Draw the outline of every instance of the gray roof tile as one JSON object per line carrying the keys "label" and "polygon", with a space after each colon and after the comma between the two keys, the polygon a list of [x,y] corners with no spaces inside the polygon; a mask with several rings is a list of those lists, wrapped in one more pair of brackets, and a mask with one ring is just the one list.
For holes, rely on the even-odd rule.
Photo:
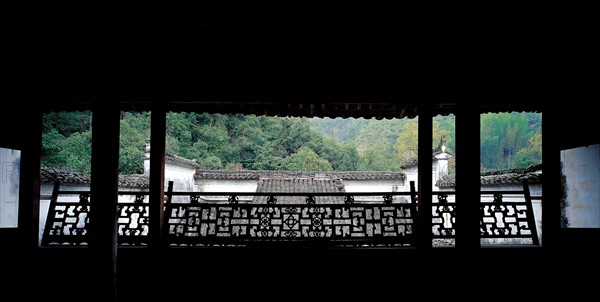
{"label": "gray roof tile", "polygon": [[[537,164],[524,169],[511,169],[487,171],[481,173],[481,184],[489,184],[493,185],[506,184],[521,184],[523,180],[527,180],[530,183],[542,183],[542,164]],[[435,184],[439,187],[455,187],[455,177],[450,178],[439,181]]]}
{"label": "gray roof tile", "polygon": [[[42,183],[53,183],[57,180],[64,184],[76,184],[89,185],[91,181],[91,175],[77,172],[70,172],[54,168],[42,167],[40,171],[40,179]],[[136,174],[132,175],[119,175],[119,186],[145,189],[149,188],[149,180],[148,176],[140,174]]]}
{"label": "gray roof tile", "polygon": [[[260,179],[258,183],[257,192],[262,193],[276,193],[280,192],[293,193],[341,193],[345,192],[343,184],[338,180],[326,179],[328,180],[317,180],[309,178],[275,178],[271,179]],[[306,202],[306,196],[277,196],[277,204],[301,204]],[[322,203],[332,203],[339,204],[343,203],[344,197],[340,196],[315,196],[315,200],[317,204]],[[267,196],[255,196],[252,203],[266,203],[267,199]]]}

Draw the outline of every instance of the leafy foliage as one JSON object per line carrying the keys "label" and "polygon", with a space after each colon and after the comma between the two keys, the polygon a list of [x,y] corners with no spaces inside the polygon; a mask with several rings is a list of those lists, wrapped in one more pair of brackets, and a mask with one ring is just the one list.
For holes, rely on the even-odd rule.
{"label": "leafy foliage", "polygon": [[529,139],[529,145],[524,148],[520,149],[517,153],[513,162],[516,167],[527,167],[540,162],[542,155],[542,139],[541,132],[537,131]]}
{"label": "leafy foliage", "polygon": [[297,152],[283,159],[282,166],[283,170],[298,171],[332,171],[333,169],[330,163],[325,159],[321,157],[311,149],[304,146],[299,148]]}
{"label": "leafy foliage", "polygon": [[[204,169],[228,169],[322,171],[401,171],[401,163],[418,155],[418,119],[377,120],[373,119],[334,119],[274,117],[234,114],[179,113],[167,112],[166,147],[167,153],[194,160]],[[481,169],[489,169],[522,167],[541,162],[541,113],[503,113],[499,114],[485,114],[481,116]],[[42,143],[42,165],[82,172],[90,172],[92,116],[90,112],[55,112],[44,115]],[[143,173],[143,156],[144,148],[150,137],[150,112],[122,112],[121,117],[120,157],[119,164],[121,174]],[[433,119],[433,143],[434,151],[438,150],[443,139],[448,152],[454,153],[454,116],[439,116]]]}
{"label": "leafy foliage", "polygon": [[[528,115],[514,112],[511,113],[485,114],[481,115],[481,165],[482,169],[496,169],[519,168],[527,167],[527,162],[533,163],[537,163],[541,162],[541,135],[539,145],[532,148],[539,148],[539,157],[534,150],[527,151],[531,154],[529,160],[525,160],[524,155],[517,162],[515,157],[520,150],[529,147],[531,143],[530,138],[534,136],[535,131],[541,130],[541,125],[537,117],[531,124],[528,119]],[[536,115],[529,115],[535,118]]]}

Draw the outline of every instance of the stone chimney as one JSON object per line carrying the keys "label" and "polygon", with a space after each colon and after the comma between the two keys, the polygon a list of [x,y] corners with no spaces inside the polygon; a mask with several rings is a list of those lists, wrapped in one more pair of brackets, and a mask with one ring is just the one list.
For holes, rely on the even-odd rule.
{"label": "stone chimney", "polygon": [[144,174],[144,175],[149,176],[150,172],[150,144],[148,141],[145,145],[145,151],[143,156]]}
{"label": "stone chimney", "polygon": [[448,159],[455,157],[451,154],[446,152],[446,148],[444,144],[444,140],[442,140],[439,147],[439,151],[435,152],[433,165],[435,170],[435,176],[434,174],[433,184],[435,185],[437,181],[442,179],[444,176],[448,175]]}

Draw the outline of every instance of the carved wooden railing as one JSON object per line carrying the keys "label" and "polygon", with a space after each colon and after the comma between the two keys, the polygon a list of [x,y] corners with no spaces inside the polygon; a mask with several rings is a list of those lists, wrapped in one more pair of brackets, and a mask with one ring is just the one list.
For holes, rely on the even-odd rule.
{"label": "carved wooden railing", "polygon": [[[530,193],[528,181],[522,183],[523,190],[507,190],[481,191],[480,208],[480,238],[496,240],[501,239],[517,239],[526,244],[539,245],[539,239],[537,231],[532,202],[534,198],[540,199],[540,196],[532,197]],[[432,201],[432,234],[434,239],[452,239],[456,237],[455,229],[457,204],[448,198],[455,195],[455,191],[438,191],[433,193],[437,200]]]}
{"label": "carved wooden railing", "polygon": [[[56,181],[50,199],[50,203],[41,244],[44,246],[53,245],[87,245],[88,241],[87,237],[88,233],[89,218],[89,214],[92,207],[90,203],[90,191],[72,191],[60,190],[60,183]],[[149,220],[149,213],[148,192],[139,192],[119,191],[118,194],[122,196],[135,196],[133,202],[118,202],[117,238],[119,245],[146,245],[148,240]],[[78,200],[74,202],[73,198],[63,199],[70,196],[78,196]]]}
{"label": "carved wooden railing", "polygon": [[[305,204],[279,204],[275,202],[264,204],[244,204],[233,202],[227,204],[193,202],[197,194],[192,194],[189,198],[193,201],[185,204],[169,203],[165,204],[165,227],[166,241],[173,246],[203,246],[226,245],[257,246],[273,245],[278,246],[289,245],[314,246],[396,246],[413,245],[415,239],[414,235],[416,204],[406,203],[351,203],[353,195],[346,194],[344,204],[322,204],[314,203],[314,195],[307,195]],[[300,196],[295,193],[277,193],[277,195],[269,195],[271,201],[283,196]]]}
{"label": "carved wooden railing", "polygon": [[[326,193],[267,193],[195,192],[173,192],[171,183],[165,193],[164,206],[163,241],[170,246],[280,246],[288,245],[317,246],[412,246],[416,242],[418,213],[417,194],[412,183],[410,192]],[[480,217],[481,239],[524,239],[537,246],[539,242],[528,184],[524,182],[522,191],[491,191],[481,192],[482,196],[490,194],[494,197],[492,201],[480,201]],[[52,194],[43,237],[42,245],[86,245],[90,212],[89,191],[60,191],[60,184],[56,183]],[[119,195],[135,196],[131,202],[118,202],[118,245],[123,246],[142,246],[148,244],[149,214],[148,192],[135,192],[119,191]],[[454,196],[454,191],[432,192],[437,201],[432,201],[432,238],[437,239],[455,239],[456,203],[448,196]],[[290,204],[277,202],[287,196],[303,197],[306,202]],[[337,196],[340,203],[323,203],[318,199],[326,196]],[[265,203],[254,203],[240,196],[250,197],[265,196]],[[59,200],[59,196],[64,197],[69,195],[79,197],[68,201]],[[523,196],[518,200],[503,200],[508,196]],[[401,203],[399,196],[410,196]],[[363,201],[370,196],[378,201]],[[214,200],[218,195],[222,201]]]}
{"label": "carved wooden railing", "polygon": [[[411,246],[415,240],[416,199],[414,193],[404,192],[332,193],[266,193],[194,192],[173,192],[171,183],[165,195],[164,210],[163,241],[172,246],[283,246],[290,245],[315,246]],[[61,191],[59,183],[55,183],[41,245],[86,245],[90,212],[89,191]],[[135,202],[118,202],[118,245],[146,245],[148,241],[149,217],[149,205],[146,198],[147,192],[120,192],[119,195],[135,195]],[[301,196],[306,201],[302,204],[283,204],[276,201],[287,196]],[[239,196],[266,196],[266,203],[256,203],[240,200]],[[337,196],[340,203],[322,203],[320,198],[326,196]],[[59,196],[79,196],[78,201],[60,201]],[[400,204],[398,196],[413,196],[410,203],[406,199]],[[211,197],[224,197],[222,201],[210,201]],[[372,195],[371,202],[363,199]]]}

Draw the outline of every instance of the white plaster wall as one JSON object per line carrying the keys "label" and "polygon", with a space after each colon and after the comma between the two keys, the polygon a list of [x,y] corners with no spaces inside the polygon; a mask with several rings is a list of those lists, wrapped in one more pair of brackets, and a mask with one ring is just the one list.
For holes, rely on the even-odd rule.
{"label": "white plaster wall", "polygon": [[[182,167],[166,163],[165,166],[165,175],[164,179],[165,183],[164,185],[166,190],[168,186],[168,181],[173,181],[173,191],[177,191],[190,192],[194,191],[195,187],[195,183],[194,179],[195,169],[192,168]],[[187,196],[173,196],[172,202],[189,202],[189,197]]]}
{"label": "white plaster wall", "polygon": [[414,181],[415,185],[415,189],[418,190],[418,169],[415,168],[411,168],[404,171],[404,172],[406,176],[405,186],[407,191],[410,191],[410,182],[413,181]]}
{"label": "white plaster wall", "polygon": [[570,228],[600,228],[600,144],[564,150],[561,151],[561,158],[563,170],[562,172],[566,179],[566,205],[565,212]]}
{"label": "white plaster wall", "polygon": [[433,163],[436,173],[434,180],[434,185],[437,180],[441,179],[446,175],[448,175],[448,160],[442,159],[444,160],[439,160]]}
{"label": "white plaster wall", "polygon": [[[241,192],[239,193],[248,192],[256,192],[258,184],[258,180],[232,180],[210,179],[197,179],[196,182],[196,191],[201,192]],[[227,200],[228,196],[201,196],[202,199],[209,201],[220,201]],[[238,196],[238,201],[251,201],[253,198],[253,196]]]}
{"label": "white plaster wall", "polygon": [[[343,180],[345,191],[349,193],[364,192],[409,192],[410,188],[401,180]],[[376,201],[383,202],[383,196],[355,196],[355,201]],[[405,202],[410,200],[410,196],[394,196],[394,202]]]}
{"label": "white plaster wall", "polygon": [[20,162],[21,154],[19,150],[0,148],[0,228],[14,228],[18,227],[18,212],[19,196]]}
{"label": "white plaster wall", "polygon": [[[435,160],[432,164],[431,172],[432,182],[432,191],[439,191],[440,189],[435,185],[437,181],[443,178],[443,176],[447,175],[448,171],[448,161],[444,159],[440,160]],[[416,190],[418,190],[418,171],[417,167],[411,167],[408,169],[404,170],[406,177],[406,187],[409,192],[410,189],[410,181],[414,181]]]}

